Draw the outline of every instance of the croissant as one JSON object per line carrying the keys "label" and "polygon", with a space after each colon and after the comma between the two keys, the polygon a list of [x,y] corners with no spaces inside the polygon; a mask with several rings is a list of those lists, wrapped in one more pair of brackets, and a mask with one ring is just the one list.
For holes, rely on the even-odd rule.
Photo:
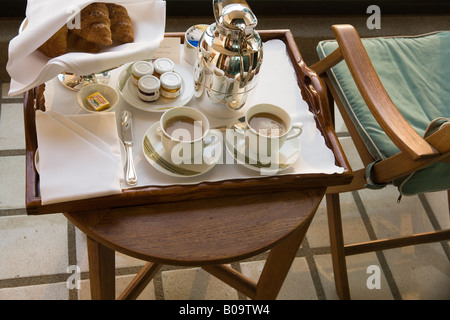
{"label": "croissant", "polygon": [[84,39],[90,42],[97,43],[103,45],[108,45],[112,44],[112,36],[110,28],[110,22],[108,9],[104,3],[92,3],[81,10],[80,16],[81,24],[81,29],[73,29],[73,32]]}
{"label": "croissant", "polygon": [[68,39],[67,37],[68,46],[69,48],[74,50],[75,51],[91,53],[96,53],[100,51],[100,47],[99,44],[91,42],[88,41],[72,32],[69,32]]}
{"label": "croissant", "polygon": [[48,56],[52,58],[65,54],[67,51],[68,44],[67,43],[67,39],[68,29],[67,25],[65,25],[60,29],[49,39],[45,43],[39,47],[39,50]]}
{"label": "croissant", "polygon": [[112,35],[112,39],[119,42],[123,43],[134,42],[134,31],[131,19],[129,16],[126,8],[120,5],[109,3],[106,4],[109,13],[110,23],[110,27]]}

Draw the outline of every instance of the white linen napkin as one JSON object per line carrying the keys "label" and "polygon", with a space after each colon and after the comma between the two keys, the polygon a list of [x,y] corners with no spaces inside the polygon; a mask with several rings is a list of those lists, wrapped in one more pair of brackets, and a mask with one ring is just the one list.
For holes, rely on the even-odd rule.
{"label": "white linen napkin", "polygon": [[114,112],[95,113],[72,116],[64,116],[51,110],[44,112],[37,110],[36,115],[36,125],[39,154],[40,187],[42,204],[46,204],[97,197],[107,195],[120,193],[123,176],[123,168],[120,143]]}
{"label": "white linen napkin", "polygon": [[73,20],[78,11],[97,0],[82,0],[72,1],[50,0],[28,0],[26,14],[27,22],[23,31],[10,42],[8,55],[7,70],[11,78],[9,95],[16,95],[22,93],[55,77],[62,72],[68,72],[80,75],[88,75],[95,72],[99,72],[114,68],[124,63],[150,58],[157,49],[164,36],[165,24],[165,1],[155,0],[102,0],[102,2],[112,2],[125,6],[132,20],[135,33],[135,42],[106,47],[96,54],[74,52],[70,52],[52,59],[37,50],[40,46],[65,24]]}

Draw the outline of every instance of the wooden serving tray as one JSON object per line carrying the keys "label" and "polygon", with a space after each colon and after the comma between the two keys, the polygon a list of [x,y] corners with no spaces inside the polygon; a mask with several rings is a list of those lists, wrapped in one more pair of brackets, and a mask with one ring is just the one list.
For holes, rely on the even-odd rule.
{"label": "wooden serving tray", "polygon": [[[212,182],[207,182],[191,185],[152,186],[123,189],[121,194],[54,204],[42,205],[40,195],[39,176],[36,170],[34,160],[37,147],[37,139],[35,121],[35,110],[45,110],[44,94],[45,84],[41,85],[29,91],[24,94],[24,111],[26,150],[26,205],[27,213],[31,215],[52,213],[86,211],[116,207],[120,207],[186,200],[190,199],[213,198],[229,196],[238,196],[243,194],[269,192],[316,187],[326,187],[351,183],[353,177],[353,173],[335,133],[324,83],[320,79],[304,62],[290,30],[265,30],[258,31],[263,41],[278,39],[282,40],[286,45],[288,53],[297,75],[297,81],[302,93],[303,99],[308,103],[310,110],[314,115],[317,127],[323,135],[327,146],[333,151],[336,161],[336,165],[345,169],[341,174],[294,174]],[[184,42],[184,33],[166,33],[165,37],[180,37]]]}

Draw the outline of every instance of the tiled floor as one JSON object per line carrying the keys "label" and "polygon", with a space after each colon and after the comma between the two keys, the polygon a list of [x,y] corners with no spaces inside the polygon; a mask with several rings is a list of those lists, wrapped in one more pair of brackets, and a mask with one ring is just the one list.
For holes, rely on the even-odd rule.
{"label": "tiled floor", "polygon": [[[3,84],[0,111],[0,299],[90,299],[88,266],[85,235],[68,222],[62,214],[37,216],[27,216],[24,206],[25,184],[25,161],[22,98],[7,98],[8,84]],[[372,253],[348,257],[348,263],[350,284],[353,299],[450,299],[450,257],[449,242],[389,250],[378,254]],[[431,230],[437,227],[429,222],[436,220],[444,229],[450,226],[446,192],[442,192],[416,197],[405,197],[397,204],[398,192],[391,187],[378,191],[365,190],[341,195],[345,231],[348,236],[345,241],[359,241],[375,237],[384,237]],[[326,300],[337,299],[333,282],[325,206],[322,202],[277,299]],[[165,266],[142,293],[140,299],[176,300],[181,299],[199,300],[220,299],[242,300],[247,298],[199,268],[180,268]],[[117,290],[123,289],[145,262],[117,253]],[[263,266],[266,253],[231,265],[250,277],[256,280]],[[358,168],[354,148],[341,121],[337,121],[337,131],[352,166]],[[382,269],[380,288],[369,289],[367,284],[372,272],[367,273],[370,266]]]}

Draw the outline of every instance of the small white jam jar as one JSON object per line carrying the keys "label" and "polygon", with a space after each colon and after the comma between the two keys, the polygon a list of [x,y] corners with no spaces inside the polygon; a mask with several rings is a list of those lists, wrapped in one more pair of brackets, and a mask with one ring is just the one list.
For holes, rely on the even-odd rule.
{"label": "small white jam jar", "polygon": [[159,58],[154,61],[153,65],[154,67],[154,71],[153,75],[159,78],[163,73],[168,72],[172,72],[174,71],[175,65],[173,61],[167,58]]}
{"label": "small white jam jar", "polygon": [[171,99],[177,98],[180,95],[182,80],[181,76],[177,73],[173,72],[166,72],[161,75],[160,80],[161,87],[160,88],[160,93],[163,97]]}
{"label": "small white jam jar", "polygon": [[160,80],[154,76],[150,75],[145,76],[141,77],[138,83],[138,95],[142,100],[150,102],[159,99],[160,93]]}
{"label": "small white jam jar", "polygon": [[154,71],[154,68],[152,63],[147,61],[139,61],[135,63],[134,62],[132,69],[132,76],[131,78],[134,85],[138,86],[139,79],[144,76],[148,75],[152,75]]}

